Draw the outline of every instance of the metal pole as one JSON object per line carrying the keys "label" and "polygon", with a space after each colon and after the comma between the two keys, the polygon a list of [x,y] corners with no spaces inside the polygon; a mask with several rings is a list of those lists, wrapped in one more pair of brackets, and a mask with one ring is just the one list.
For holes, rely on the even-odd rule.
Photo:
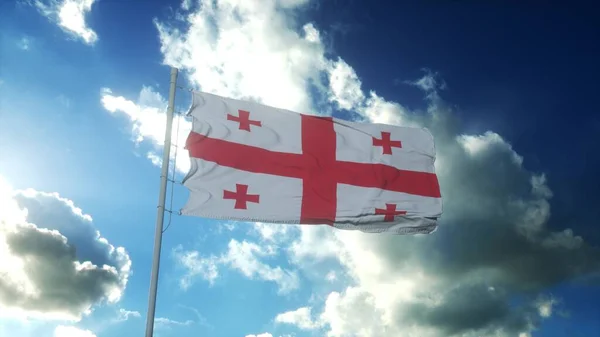
{"label": "metal pole", "polygon": [[151,276],[145,337],[152,337],[153,333],[156,303],[160,259],[163,229],[167,181],[169,168],[169,164],[171,144],[171,136],[174,108],[175,92],[178,72],[177,68],[171,67],[169,98],[166,117],[167,117],[164,143],[162,164],[160,180],[160,188],[155,232],[155,236]]}

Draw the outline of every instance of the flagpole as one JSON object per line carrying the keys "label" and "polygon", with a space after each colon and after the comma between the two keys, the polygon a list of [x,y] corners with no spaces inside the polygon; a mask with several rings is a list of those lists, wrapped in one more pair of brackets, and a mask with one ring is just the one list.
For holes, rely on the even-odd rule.
{"label": "flagpole", "polygon": [[162,164],[160,180],[160,187],[155,233],[153,257],[149,295],[145,337],[152,337],[153,333],[156,303],[160,259],[162,239],[165,208],[166,190],[168,177],[171,143],[171,135],[174,111],[174,104],[177,78],[178,72],[177,68],[172,67],[170,75],[170,84],[168,105],[166,117],[167,117],[164,143]]}

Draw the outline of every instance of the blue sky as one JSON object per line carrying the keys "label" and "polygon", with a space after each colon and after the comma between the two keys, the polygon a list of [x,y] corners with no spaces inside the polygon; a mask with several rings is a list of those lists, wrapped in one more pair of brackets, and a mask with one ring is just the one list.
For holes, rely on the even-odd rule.
{"label": "blue sky", "polygon": [[[374,122],[428,127],[435,136],[438,155],[436,164],[445,204],[439,231],[428,236],[386,237],[336,231],[321,227],[219,222],[206,219],[175,216],[164,237],[155,336],[539,336],[589,336],[600,329],[598,276],[600,271],[598,187],[600,120],[594,100],[599,75],[597,38],[600,31],[591,7],[478,4],[470,2],[422,2],[418,5],[386,2],[283,0],[245,1],[163,1],[89,0],[23,1],[0,3],[0,220],[0,258],[0,311],[0,336],[109,337],[144,333],[159,177],[159,167],[170,65],[180,68],[179,85],[299,111]],[[176,211],[186,200],[187,190],[175,184],[173,206]],[[181,178],[188,165],[185,151],[177,151],[177,180]],[[177,91],[177,111],[184,112],[190,104],[189,92]],[[179,117],[179,144],[189,130],[189,121]],[[73,269],[87,263],[91,277]]]}

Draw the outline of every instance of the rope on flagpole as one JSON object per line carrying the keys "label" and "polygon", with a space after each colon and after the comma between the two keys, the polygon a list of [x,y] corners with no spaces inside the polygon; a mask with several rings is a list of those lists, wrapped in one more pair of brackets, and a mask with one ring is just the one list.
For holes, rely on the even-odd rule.
{"label": "rope on flagpole", "polygon": [[177,169],[176,165],[178,150],[179,131],[180,127],[181,119],[181,114],[177,119],[176,135],[175,140],[175,148],[173,162],[172,175],[170,180],[173,184],[171,185],[170,198],[170,203],[168,211],[169,215],[167,224],[162,232],[165,233],[169,228],[172,222],[174,192],[175,186],[174,187],[175,180],[175,176]]}

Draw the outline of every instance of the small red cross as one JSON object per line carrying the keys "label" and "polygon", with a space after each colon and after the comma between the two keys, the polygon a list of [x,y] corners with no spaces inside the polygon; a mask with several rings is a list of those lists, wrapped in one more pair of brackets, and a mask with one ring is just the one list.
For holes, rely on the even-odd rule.
{"label": "small red cross", "polygon": [[390,132],[381,132],[381,139],[376,139],[378,138],[373,137],[373,146],[381,146],[383,151],[383,154],[387,154],[391,155],[392,153],[392,147],[402,148],[402,144],[401,141],[391,141],[391,136]]}
{"label": "small red cross", "polygon": [[230,199],[235,200],[235,204],[234,209],[247,209],[247,202],[259,203],[259,195],[248,194],[248,185],[236,184],[236,190],[235,192],[224,190],[223,199]]}
{"label": "small red cross", "polygon": [[408,212],[404,211],[396,211],[396,204],[390,204],[386,203],[386,209],[382,209],[376,208],[375,210],[375,214],[381,214],[385,215],[384,220],[386,222],[390,222],[394,221],[395,216],[398,215],[404,215]]}
{"label": "small red cross", "polygon": [[234,121],[239,123],[239,130],[251,131],[250,126],[251,125],[257,126],[260,127],[262,126],[260,121],[252,120],[251,121],[249,117],[250,113],[249,111],[242,110],[238,110],[239,116],[234,116],[230,114],[227,115],[227,120]]}

